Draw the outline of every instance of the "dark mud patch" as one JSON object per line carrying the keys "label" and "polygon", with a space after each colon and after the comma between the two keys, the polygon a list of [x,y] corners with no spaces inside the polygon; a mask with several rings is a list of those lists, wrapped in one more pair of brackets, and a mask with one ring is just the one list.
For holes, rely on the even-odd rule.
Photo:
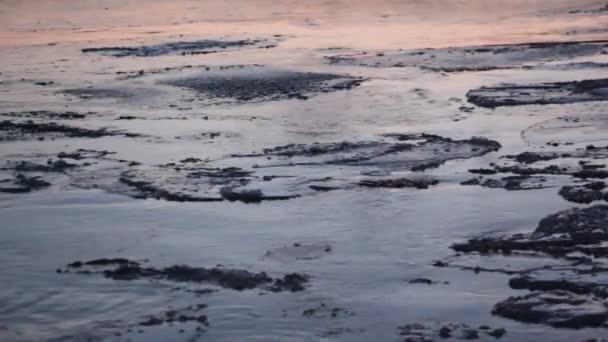
{"label": "dark mud patch", "polygon": [[306,274],[291,273],[278,278],[272,278],[263,272],[257,273],[239,269],[192,267],[185,265],[178,265],[162,268],[143,267],[140,262],[119,258],[117,259],[101,259],[84,262],[77,261],[70,264],[59,273],[74,272],[83,274],[100,273],[110,279],[127,281],[139,279],[147,279],[164,280],[173,282],[200,283],[206,283],[229,289],[240,291],[257,288],[273,292],[279,292],[288,291],[293,292],[302,291],[309,278]]}
{"label": "dark mud patch", "polygon": [[109,136],[114,136],[135,137],[139,136],[138,134],[104,128],[98,129],[91,129],[66,125],[53,122],[44,123],[31,121],[19,122],[9,121],[7,120],[0,122],[0,141],[30,140],[35,139],[39,140],[65,138],[97,138]]}
{"label": "dark mud patch", "polygon": [[199,94],[199,99],[210,103],[235,102],[256,102],[291,99],[305,100],[316,94],[342,90],[348,90],[360,85],[365,79],[333,74],[272,70],[251,67],[232,70],[224,70],[201,73],[200,75],[164,81],[162,83],[195,91]]}
{"label": "dark mud patch", "polygon": [[173,42],[161,44],[125,47],[98,47],[81,49],[83,53],[94,53],[114,57],[155,57],[169,55],[192,55],[214,53],[240,49],[248,47],[255,47],[268,48],[273,47],[275,43],[265,39],[247,39],[243,40],[202,40],[186,42]]}
{"label": "dark mud patch", "polygon": [[0,116],[12,117],[17,118],[31,118],[40,119],[63,120],[77,120],[84,119],[88,116],[94,115],[98,113],[92,112],[83,113],[68,111],[59,112],[42,110],[40,111],[32,111],[14,112],[0,113]]}
{"label": "dark mud patch", "polygon": [[466,324],[457,323],[431,324],[427,323],[423,324],[415,323],[417,324],[407,324],[398,328],[398,330],[403,342],[428,342],[447,339],[454,340],[475,340],[482,339],[487,340],[490,336],[492,339],[500,339],[506,334],[506,330],[502,328],[493,328],[484,325],[476,327]]}
{"label": "dark mud patch", "polygon": [[466,96],[469,102],[481,107],[492,108],[507,106],[532,105],[563,104],[594,101],[604,101],[608,100],[608,79],[597,79],[590,80],[567,82],[507,85],[492,87],[483,87],[469,91]]}
{"label": "dark mud patch", "polygon": [[526,66],[532,66],[538,63],[586,56],[601,55],[608,47],[608,41],[549,42],[503,45],[493,45],[431,49],[403,50],[372,54],[366,53],[355,55],[342,55],[326,57],[330,64],[351,65],[386,68],[391,67],[418,67],[422,69],[437,72],[452,72],[483,71],[501,69],[520,68]]}

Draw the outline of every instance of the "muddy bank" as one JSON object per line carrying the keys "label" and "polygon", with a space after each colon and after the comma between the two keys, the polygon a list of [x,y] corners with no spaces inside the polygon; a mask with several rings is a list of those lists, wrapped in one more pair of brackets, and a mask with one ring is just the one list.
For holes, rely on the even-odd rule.
{"label": "muddy bank", "polygon": [[596,41],[550,42],[529,43],[525,44],[497,45],[408,50],[391,51],[372,53],[365,52],[357,55],[341,55],[325,57],[330,64],[353,65],[384,68],[393,67],[418,67],[424,70],[440,72],[454,72],[483,71],[501,69],[520,68],[524,66],[532,66],[539,63],[579,57],[599,55],[605,52],[608,47],[608,41],[600,40]]}
{"label": "muddy bank", "polygon": [[202,40],[186,42],[173,42],[154,45],[149,45],[126,47],[96,47],[81,49],[84,54],[92,53],[115,57],[155,57],[169,55],[192,55],[214,53],[223,51],[236,50],[241,48],[250,47],[269,48],[274,47],[276,41],[264,39],[247,39],[243,40]]}
{"label": "muddy bank", "polygon": [[490,87],[483,87],[469,91],[466,96],[469,102],[481,107],[492,108],[507,106],[532,105],[563,104],[594,101],[604,101],[608,100],[608,79],[589,80],[568,82],[524,84],[518,84]]}

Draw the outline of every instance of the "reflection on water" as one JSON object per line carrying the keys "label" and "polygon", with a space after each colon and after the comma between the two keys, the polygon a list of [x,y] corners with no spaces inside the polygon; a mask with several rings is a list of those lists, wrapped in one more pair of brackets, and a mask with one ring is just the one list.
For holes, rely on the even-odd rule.
{"label": "reflection on water", "polygon": [[[43,160],[81,148],[118,152],[113,157],[140,162],[145,169],[188,158],[213,159],[293,143],[375,140],[383,133],[432,133],[456,139],[484,136],[502,143],[501,155],[545,147],[548,141],[562,139],[577,143],[605,139],[605,105],[583,102],[567,106],[499,108],[495,110],[469,107],[465,94],[470,89],[503,82],[564,81],[597,77],[599,68],[512,69],[447,74],[414,68],[371,68],[354,65],[329,65],[323,56],[366,51],[517,42],[605,39],[608,14],[569,12],[602,8],[605,1],[572,0],[375,0],[177,0],[0,0],[0,103],[4,111],[63,110],[95,114],[68,123],[92,128],[109,127],[144,134],[141,138],[60,139],[2,142],[0,156],[9,160],[36,156]],[[504,275],[467,273],[430,267],[432,261],[450,254],[449,244],[485,232],[512,233],[533,228],[544,215],[572,206],[558,198],[555,187],[527,193],[459,186],[459,182],[471,176],[466,171],[500,161],[497,153],[478,158],[452,161],[428,172],[440,180],[439,186],[422,191],[408,189],[335,191],[288,201],[248,205],[237,203],[178,203],[133,199],[96,190],[78,190],[60,174],[42,175],[52,183],[51,189],[23,195],[3,194],[0,200],[0,311],[0,341],[82,341],[101,334],[111,341],[211,341],[392,341],[398,338],[397,326],[407,323],[455,321],[508,328],[507,340],[534,341],[539,332],[550,341],[570,341],[593,337],[596,331],[555,331],[489,316],[493,304],[511,294]],[[171,66],[177,75],[191,76],[185,65],[210,66],[261,63],[261,70],[318,71],[370,78],[358,88],[319,94],[300,100],[206,106],[186,90],[161,85]],[[275,275],[301,271],[312,275],[309,289],[295,294],[219,291],[201,298],[167,284],[151,282],[112,282],[99,275],[56,274],[55,269],[73,261],[102,257],[125,257],[148,261],[154,267],[181,264],[210,267],[217,264]],[[245,49],[205,55],[118,58],[80,52],[82,48],[151,44],[227,37],[240,39],[275,38],[281,42],[274,49]],[[190,327],[160,327],[140,333],[128,327],[147,315],[199,303],[209,304],[210,329],[201,335]],[[61,92],[65,90],[91,88],[134,91],[138,95],[121,98],[73,98]],[[302,316],[302,311],[317,307],[323,302],[356,314],[327,320]],[[556,118],[582,112],[590,118],[577,139]],[[407,280],[422,277],[451,283],[438,286],[408,286]],[[296,243],[312,248],[290,255]],[[315,171],[311,167],[298,169],[309,178]],[[221,132],[221,137],[206,139],[205,134]],[[129,114],[142,119],[115,120]],[[152,120],[180,116],[187,120]],[[337,177],[348,173],[337,167]],[[121,172],[108,168],[110,176]]]}
{"label": "reflection on water", "polygon": [[513,1],[499,0],[409,0],[354,1],[346,0],[282,1],[260,0],[196,1],[192,0],[170,1],[157,0],[145,1],[72,1],[68,0],[20,1],[2,0],[0,4],[0,44],[47,43],[61,41],[82,41],[102,39],[152,39],[180,35],[188,36],[235,35],[245,32],[256,34],[286,34],[299,36],[291,44],[295,46],[346,46],[359,48],[424,47],[570,39],[563,35],[568,32],[579,32],[590,38],[595,35],[604,33],[591,29],[606,26],[608,15],[575,15],[571,11],[602,8],[605,4],[596,0],[573,1],[565,0],[538,1],[520,0]]}

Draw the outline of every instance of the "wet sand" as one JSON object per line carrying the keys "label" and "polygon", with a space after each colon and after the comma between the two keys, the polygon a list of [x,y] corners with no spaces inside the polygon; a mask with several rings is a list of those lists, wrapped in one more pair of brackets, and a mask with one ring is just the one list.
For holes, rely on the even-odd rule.
{"label": "wet sand", "polygon": [[283,1],[113,1],[86,3],[63,1],[0,1],[0,264],[0,341],[363,341],[498,340],[513,341],[602,341],[607,332],[606,275],[608,144],[605,105],[608,95],[608,11],[603,1],[429,1]]}

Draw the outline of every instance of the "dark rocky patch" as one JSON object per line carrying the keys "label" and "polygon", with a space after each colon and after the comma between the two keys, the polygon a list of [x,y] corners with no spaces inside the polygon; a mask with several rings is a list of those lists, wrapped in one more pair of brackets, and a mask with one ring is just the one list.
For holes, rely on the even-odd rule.
{"label": "dark rocky patch", "polygon": [[607,167],[606,166],[606,164],[592,164],[582,161],[579,162],[583,170],[595,170],[599,169]]}
{"label": "dark rocky patch", "polygon": [[555,327],[579,329],[589,327],[596,327],[605,326],[608,318],[608,307],[603,300],[577,295],[567,291],[550,291],[548,292],[534,292],[524,296],[511,297],[495,305],[492,312],[493,314],[523,322],[547,324]]}
{"label": "dark rocky patch", "polygon": [[220,190],[220,194],[222,198],[231,202],[239,201],[245,203],[259,203],[263,201],[288,200],[299,197],[298,195],[288,196],[269,196],[265,195],[261,190],[257,189],[239,189],[239,190],[229,187],[225,187]]}
{"label": "dark rocky patch", "polygon": [[533,238],[543,237],[555,234],[568,234],[572,239],[583,238],[587,235],[593,236],[599,240],[604,239],[608,239],[608,205],[598,205],[582,209],[576,208],[563,211],[543,218],[534,232]]}
{"label": "dark rocky patch", "polygon": [[175,202],[213,202],[222,201],[222,198],[214,197],[199,197],[177,192],[173,192],[162,188],[149,181],[136,180],[125,175],[118,180],[122,183],[136,189],[138,192],[134,194],[131,194],[132,197],[142,199],[150,198],[159,199]]}
{"label": "dark rocky patch", "polygon": [[607,185],[603,182],[597,182],[584,185],[574,186],[565,186],[560,189],[559,194],[561,196],[568,201],[578,203],[582,203],[587,204],[592,202],[602,200],[604,197],[604,193],[600,190],[603,190]]}
{"label": "dark rocky patch", "polygon": [[78,167],[80,165],[66,162],[62,159],[52,160],[54,159],[49,159],[46,164],[42,164],[26,161],[12,162],[8,162],[6,167],[2,169],[13,170],[19,172],[64,172]]}
{"label": "dark rocky patch", "polygon": [[83,160],[86,159],[100,159],[104,158],[109,155],[115,154],[116,152],[105,151],[101,151],[85,149],[77,149],[76,151],[70,152],[60,152],[57,156],[58,158],[63,159]]}
{"label": "dark rocky patch", "polygon": [[481,185],[482,178],[472,178],[461,182],[460,185],[470,186],[471,185]]}
{"label": "dark rocky patch", "polygon": [[96,259],[85,262],[77,261],[71,263],[66,266],[73,268],[80,268],[84,266],[110,266],[114,265],[125,266],[139,266],[141,263],[124,258],[103,258],[99,259]]}
{"label": "dark rocky patch", "polygon": [[314,308],[303,310],[302,316],[309,318],[336,318],[346,316],[352,316],[355,314],[350,311],[346,309],[337,307],[332,308],[324,303],[322,303]]}
{"label": "dark rocky patch", "polygon": [[[498,189],[496,188],[504,189],[508,191],[516,191],[540,189],[548,187],[546,184],[547,179],[543,177],[526,175],[517,175],[513,176],[507,176],[500,178],[485,178],[481,177],[469,179],[461,182],[460,185],[473,186],[477,185],[493,189]],[[492,174],[492,173],[484,171],[484,174]]]}
{"label": "dark rocky patch", "polygon": [[[570,261],[570,266],[546,266],[520,271],[501,271],[506,274],[516,275],[509,282],[510,288],[537,291],[524,296],[511,297],[499,303],[494,307],[493,314],[523,322],[538,323],[564,328],[579,328],[606,326],[608,317],[608,305],[604,302],[608,295],[608,281],[605,276],[607,269],[594,262],[592,258],[608,258],[608,248],[602,244],[608,240],[608,205],[597,205],[592,207],[564,210],[543,218],[532,233],[514,235],[506,237],[488,237],[473,239],[461,244],[451,246],[455,251],[464,253],[477,252],[482,254],[501,253],[506,256],[519,252],[523,255],[545,255]],[[591,183],[586,186],[591,189],[604,188],[605,184]],[[476,272],[482,269],[477,267]]]}
{"label": "dark rocky patch", "polygon": [[[248,203],[294,199],[299,197],[337,189],[351,190],[365,188],[410,188],[426,189],[438,182],[434,179],[420,174],[391,178],[387,177],[393,171],[408,171],[422,164],[442,163],[448,160],[472,158],[497,150],[501,145],[497,142],[481,138],[458,140],[427,134],[391,134],[380,137],[377,141],[339,142],[284,145],[249,154],[235,155],[213,161],[192,157],[176,162],[153,166],[139,167],[140,163],[116,158],[108,151],[79,149],[57,153],[57,159],[51,159],[46,162],[40,160],[9,162],[4,169],[19,172],[58,172],[69,178],[71,186],[89,189],[101,189],[109,192],[123,194],[138,199],[156,199],[178,202],[203,202],[236,201]],[[301,170],[303,165],[319,165],[319,172],[328,174],[318,177],[310,178],[309,174]],[[328,176],[340,167],[353,168],[345,178]],[[228,165],[251,165],[250,170]]]}
{"label": "dark rocky patch", "polygon": [[108,136],[122,136],[131,137],[140,136],[137,134],[129,133],[101,128],[103,129],[89,129],[65,125],[52,122],[48,123],[38,123],[31,121],[20,122],[6,121],[0,122],[0,141],[28,140],[33,139],[43,140],[49,138],[51,139],[69,137],[78,138],[98,138]]}
{"label": "dark rocky patch", "polygon": [[418,172],[422,172],[430,169],[434,169],[439,167],[445,163],[445,161],[433,161],[426,163],[422,163],[411,168],[411,171]]}
{"label": "dark rocky patch", "polygon": [[581,170],[573,173],[572,176],[584,179],[592,178],[599,179],[603,179],[608,178],[608,170],[585,169],[584,169]]}
{"label": "dark rocky patch", "polygon": [[444,282],[436,281],[426,278],[415,278],[408,281],[409,284],[422,284],[427,285],[444,284],[448,284],[450,283],[446,281]]}
{"label": "dark rocky patch", "polygon": [[312,190],[319,192],[327,192],[342,189],[339,187],[327,186],[317,185],[309,185],[309,188]]}
{"label": "dark rocky patch", "polygon": [[369,166],[378,165],[399,167],[406,170],[422,165],[426,165],[431,162],[438,163],[453,159],[463,159],[478,156],[498,150],[501,146],[498,142],[482,138],[475,137],[465,140],[457,140],[429,134],[388,134],[384,136],[389,140],[349,142],[301,144],[292,144],[266,149],[258,153],[236,155],[232,157],[242,158],[247,157],[265,157],[273,156],[288,159],[297,159],[289,165],[317,165],[321,164],[334,165]]}
{"label": "dark rocky patch", "polygon": [[[557,277],[555,278],[544,278],[538,277],[536,278],[529,275],[520,275],[509,280],[509,286],[514,289],[525,289],[533,291],[554,291],[559,290],[581,295],[589,295],[591,294],[599,298],[608,298],[608,282],[599,280],[597,282],[587,281],[575,278],[571,279]],[[605,270],[597,269],[599,270],[592,269],[588,273],[593,274],[600,273]],[[581,270],[576,273],[582,273],[582,270]],[[566,273],[564,270],[560,273]]]}
{"label": "dark rocky patch", "polygon": [[74,112],[70,111],[60,112],[42,110],[40,111],[30,111],[16,112],[0,113],[1,116],[15,117],[20,118],[36,118],[69,120],[85,119],[87,116],[96,114],[95,112],[81,113]]}
{"label": "dark rocky patch", "polygon": [[22,175],[17,175],[13,183],[13,187],[0,187],[0,192],[9,193],[25,193],[45,188],[51,185],[49,182],[43,180],[39,177],[29,177]]}
{"label": "dark rocky patch", "polygon": [[556,159],[562,157],[562,155],[558,153],[552,153],[528,152],[524,152],[517,155],[508,155],[504,158],[513,159],[520,163],[526,164],[530,164],[535,163],[539,161],[546,161]]}
{"label": "dark rocky patch", "polygon": [[67,89],[62,91],[63,94],[71,95],[83,100],[92,99],[126,99],[131,98],[136,96],[136,94],[133,90],[125,88],[100,88],[91,86],[89,87],[83,88]]}
{"label": "dark rocky patch", "polygon": [[221,137],[224,138],[235,138],[240,136],[240,134],[236,132],[217,132],[212,131],[208,132],[204,132],[187,135],[180,136],[176,136],[175,139],[182,140],[189,140],[193,141],[202,140],[213,140]]}
{"label": "dark rocky patch", "polygon": [[499,179],[487,179],[481,183],[481,186],[489,188],[501,188],[510,191],[532,190],[537,189],[542,189],[548,187],[545,185],[546,179],[542,177],[529,176],[525,175],[517,175],[515,176],[509,176],[503,177]]}
{"label": "dark rocky patch", "polygon": [[398,178],[396,179],[368,179],[360,181],[359,185],[363,187],[378,188],[407,188],[428,189],[432,185],[438,184],[438,181],[436,179],[428,178],[406,179],[408,178]]}
{"label": "dark rocky patch", "polygon": [[516,250],[525,251],[534,251],[546,253],[550,255],[559,255],[563,256],[574,251],[584,252],[585,249],[577,248],[581,245],[595,244],[608,240],[608,205],[597,205],[589,208],[575,208],[566,210],[547,216],[540,221],[535,231],[530,234],[519,234],[508,237],[491,238],[491,237],[472,239],[464,243],[455,244],[451,247],[458,252],[478,252],[483,253],[498,252],[509,253]]}
{"label": "dark rocky patch", "polygon": [[170,310],[158,315],[150,315],[144,320],[137,324],[140,326],[152,326],[175,323],[195,322],[205,327],[209,326],[209,323],[207,315],[201,314],[199,312],[208,306],[204,304],[199,304],[197,305],[193,305],[183,309],[177,310]]}
{"label": "dark rocky patch", "polygon": [[590,80],[567,82],[546,83],[515,85],[507,85],[492,87],[482,87],[468,92],[467,97],[468,101],[480,107],[493,108],[505,106],[559,104],[563,104],[592,101],[604,101],[608,100],[608,79],[597,79]]}
{"label": "dark rocky patch", "polygon": [[578,10],[572,10],[567,13],[571,14],[600,14],[606,12],[608,12],[608,4],[603,7],[596,8],[592,9]]}
{"label": "dark rocky patch", "polygon": [[469,169],[468,172],[470,173],[484,175],[490,175],[495,174],[499,171],[497,171],[493,169]]}
{"label": "dark rocky patch", "polygon": [[119,71],[115,73],[122,76],[118,80],[123,80],[139,78],[144,77],[150,75],[162,74],[166,74],[172,72],[188,71],[197,70],[210,72],[220,70],[243,69],[255,67],[260,68],[264,67],[264,65],[258,64],[238,64],[234,65],[222,65],[218,66],[202,65],[188,65],[172,67],[157,68],[151,69],[143,69],[135,71]]}
{"label": "dark rocky patch", "polygon": [[[241,291],[249,289],[261,288],[273,292],[281,292],[286,291],[295,292],[304,290],[304,286],[310,278],[306,275],[295,273],[288,274],[280,278],[273,279],[263,272],[259,273],[253,273],[246,270],[218,268],[191,267],[186,265],[176,265],[160,269],[148,267],[143,267],[140,263],[121,258],[116,259],[101,259],[84,262],[77,261],[68,265],[68,269],[77,269],[79,273],[99,273],[99,267],[106,267],[101,273],[107,278],[117,280],[132,280],[145,278],[154,279],[163,279],[168,281],[177,282],[210,283],[225,288]],[[81,271],[84,266],[93,266],[92,271]],[[108,269],[107,266],[116,266]]]}
{"label": "dark rocky patch", "polygon": [[506,334],[506,330],[502,328],[498,328],[494,329],[488,326],[484,326],[474,327],[467,324],[456,323],[434,324],[424,323],[426,324],[407,324],[400,327],[398,329],[403,342],[431,342],[439,339],[442,340],[446,339],[455,340],[477,340],[486,337],[492,337],[498,340]]}
{"label": "dark rocky patch", "polygon": [[114,120],[144,120],[147,118],[142,117],[127,115],[122,115],[118,117]]}
{"label": "dark rocky patch", "polygon": [[82,49],[82,53],[96,53],[107,56],[118,57],[154,57],[168,55],[189,55],[204,54],[224,51],[230,49],[236,49],[246,47],[257,46],[269,41],[265,40],[203,40],[187,42],[174,42],[155,45],[150,45],[127,47],[110,47],[88,48]]}
{"label": "dark rocky patch", "polygon": [[271,258],[282,261],[287,260],[312,260],[320,258],[333,251],[332,245],[324,244],[313,244],[295,243],[291,245],[271,250],[265,253],[265,257]]}
{"label": "dark rocky patch", "polygon": [[356,55],[342,55],[325,57],[331,64],[354,65],[373,67],[417,67],[421,69],[436,72],[466,72],[529,67],[533,67],[537,64],[551,61],[577,57],[599,55],[603,53],[608,46],[608,41],[545,42],[502,45],[494,45],[429,49],[403,50],[379,53],[364,53]]}

